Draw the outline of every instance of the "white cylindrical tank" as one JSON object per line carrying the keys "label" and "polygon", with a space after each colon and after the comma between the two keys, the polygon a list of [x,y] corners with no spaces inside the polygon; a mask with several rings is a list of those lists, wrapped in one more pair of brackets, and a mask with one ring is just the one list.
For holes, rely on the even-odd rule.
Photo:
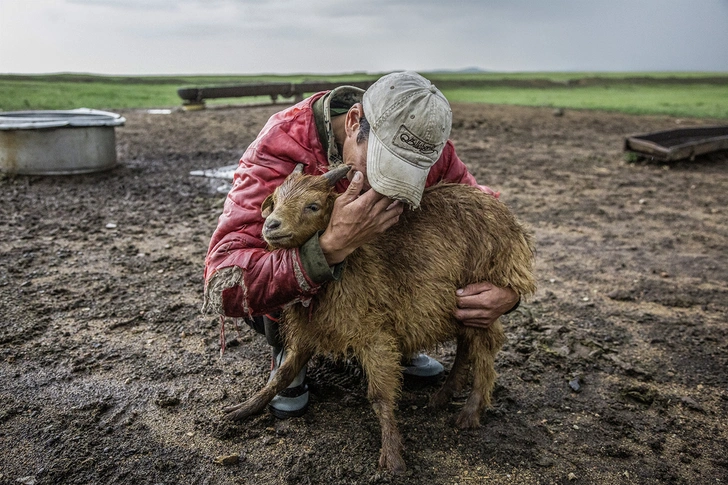
{"label": "white cylindrical tank", "polygon": [[13,174],[27,174],[52,175],[86,173],[110,169],[116,165],[115,127],[125,124],[125,119],[118,114],[102,111],[82,108],[68,111],[34,111],[0,112],[0,171]]}

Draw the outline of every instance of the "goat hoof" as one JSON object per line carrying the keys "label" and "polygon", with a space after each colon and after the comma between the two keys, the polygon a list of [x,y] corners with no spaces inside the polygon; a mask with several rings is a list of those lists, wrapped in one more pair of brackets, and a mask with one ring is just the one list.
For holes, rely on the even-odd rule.
{"label": "goat hoof", "polygon": [[256,413],[256,411],[249,402],[246,402],[224,408],[222,412],[225,412],[225,419],[233,421],[238,421],[246,418]]}
{"label": "goat hoof", "polygon": [[438,391],[432,395],[429,401],[429,406],[435,409],[442,409],[447,405],[450,400],[450,396],[445,393]]}
{"label": "goat hoof", "polygon": [[244,419],[251,415],[252,414],[248,413],[243,409],[235,411],[232,411],[227,413],[224,417],[226,420],[233,421],[239,421]]}
{"label": "goat hoof", "polygon": [[382,452],[379,459],[379,467],[384,470],[386,470],[390,473],[394,475],[400,475],[404,474],[406,470],[406,466],[403,458],[398,454],[390,454],[388,455]]}
{"label": "goat hoof", "polygon": [[458,416],[456,420],[456,426],[460,429],[473,429],[480,428],[480,416],[476,413],[462,411]]}
{"label": "goat hoof", "polygon": [[242,407],[243,407],[244,403],[241,403],[234,405],[223,408],[223,412],[228,413],[230,413],[239,409]]}

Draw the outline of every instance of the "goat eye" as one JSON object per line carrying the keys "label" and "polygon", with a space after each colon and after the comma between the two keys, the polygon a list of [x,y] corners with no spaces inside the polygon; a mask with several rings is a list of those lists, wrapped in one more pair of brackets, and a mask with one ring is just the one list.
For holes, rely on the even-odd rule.
{"label": "goat eye", "polygon": [[307,206],[306,209],[311,212],[316,212],[320,210],[320,208],[319,204],[314,203]]}

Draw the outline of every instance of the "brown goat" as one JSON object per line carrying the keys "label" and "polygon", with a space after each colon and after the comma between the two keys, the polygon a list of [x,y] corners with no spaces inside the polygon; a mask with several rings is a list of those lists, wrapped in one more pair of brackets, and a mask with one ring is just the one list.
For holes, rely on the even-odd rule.
{"label": "brown goat", "polygon": [[[443,407],[466,384],[469,367],[473,375],[472,391],[457,419],[459,428],[479,427],[481,411],[488,405],[496,377],[494,360],[505,339],[502,324],[498,321],[487,329],[466,327],[454,319],[457,289],[476,282],[487,281],[502,287],[510,287],[525,297],[536,291],[532,272],[533,252],[531,238],[502,202],[474,187],[458,184],[441,184],[426,190],[419,210],[405,210],[397,224],[368,244],[363,245],[348,257],[340,280],[330,282],[313,297],[309,309],[298,303],[283,310],[282,329],[288,357],[270,382],[246,402],[226,408],[227,418],[237,420],[262,411],[275,395],[287,387],[314,354],[357,357],[367,377],[369,398],[382,426],[382,443],[379,466],[400,474],[405,468],[402,452],[402,439],[397,427],[394,413],[402,379],[401,357],[457,338],[457,351],[452,368],[443,386],[431,398],[432,407]],[[304,175],[298,169],[263,203],[262,212],[266,220],[262,235],[273,249],[298,247],[315,233],[326,228],[336,195],[332,186],[349,171],[346,166],[321,176]]]}

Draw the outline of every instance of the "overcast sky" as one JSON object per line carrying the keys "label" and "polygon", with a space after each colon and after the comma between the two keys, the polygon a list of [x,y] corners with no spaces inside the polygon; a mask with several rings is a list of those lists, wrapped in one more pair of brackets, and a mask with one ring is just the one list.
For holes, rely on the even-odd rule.
{"label": "overcast sky", "polygon": [[407,69],[423,71],[477,67],[489,71],[728,71],[728,0],[360,0],[356,2],[341,0],[0,0],[0,73],[83,72],[105,74],[213,74],[386,72]]}

